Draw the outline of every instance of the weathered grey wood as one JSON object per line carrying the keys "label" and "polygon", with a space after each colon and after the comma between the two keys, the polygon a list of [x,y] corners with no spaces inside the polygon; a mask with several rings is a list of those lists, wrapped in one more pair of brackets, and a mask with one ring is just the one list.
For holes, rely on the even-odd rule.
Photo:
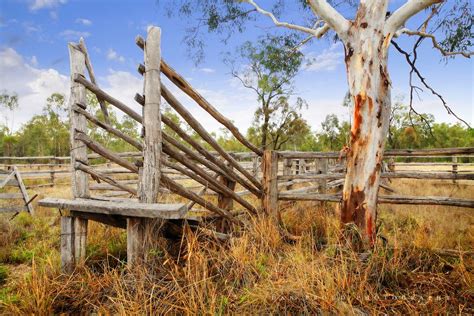
{"label": "weathered grey wood", "polygon": [[[79,47],[83,53],[85,57],[85,62],[87,70],[88,71],[91,82],[96,85],[97,84],[94,72],[92,65],[84,39],[81,36],[79,43]],[[98,101],[100,105],[101,110],[104,115],[105,121],[106,123],[110,123],[108,111],[105,103],[104,100],[98,97]]]}
{"label": "weathered grey wood", "polygon": [[62,272],[67,273],[71,273],[74,271],[75,261],[75,253],[74,255],[75,249],[74,234],[75,230],[74,223],[74,218],[69,216],[61,216],[61,268]]}
{"label": "weathered grey wood", "polygon": [[[386,196],[382,195],[378,197],[378,204],[401,204],[424,205],[441,205],[474,208],[474,200],[462,199],[448,197],[418,196],[402,196],[392,195]],[[280,200],[293,200],[316,201],[321,201],[340,202],[343,197],[339,194],[307,194],[282,192],[278,194]]]}
{"label": "weathered grey wood", "polygon": [[18,185],[18,182],[15,178],[15,174],[16,173],[12,172],[0,183],[0,189],[7,185]]}
{"label": "weathered grey wood", "polygon": [[72,200],[52,198],[46,198],[38,202],[42,207],[52,207],[62,209],[73,210],[78,212],[82,211],[92,213],[129,216],[134,217],[152,218],[175,219],[183,218],[187,211],[187,210],[184,204],[172,204],[144,203],[129,201],[131,202],[105,201],[86,199],[79,199]]}
{"label": "weathered grey wood", "polygon": [[19,212],[25,210],[26,210],[25,205],[7,205],[5,206],[0,206],[0,212]]}
{"label": "weathered grey wood", "polygon": [[23,200],[25,204],[24,204],[28,212],[32,215],[34,215],[34,209],[31,203],[28,193],[24,184],[20,173],[16,166],[14,166],[13,168],[13,172],[15,173],[16,180],[17,179],[21,194],[22,194]]}
{"label": "weathered grey wood", "polygon": [[120,189],[128,192],[136,196],[137,196],[137,190],[136,190],[117,181],[112,178],[105,175],[93,169],[92,167],[84,165],[84,164],[77,162],[75,166],[75,168],[83,171],[89,174],[106,182],[112,186],[116,187]]}
{"label": "weathered grey wood", "polygon": [[[474,154],[474,147],[466,147],[462,148],[450,148],[416,149],[408,149],[388,150],[384,152],[384,157],[421,157],[455,155],[470,155]],[[340,152],[312,152],[290,151],[279,151],[278,154],[280,158],[303,159],[325,158],[329,158],[338,159],[340,156]]]}
{"label": "weathered grey wood", "polygon": [[144,247],[144,242],[146,238],[146,227],[143,218],[133,217],[127,217],[127,265],[131,266],[143,263],[145,246]]}
{"label": "weathered grey wood", "polygon": [[196,132],[218,152],[223,157],[237,170],[241,173],[249,180],[259,189],[261,189],[261,183],[246,170],[229,154],[222,148],[206,130],[192,115],[171,93],[166,87],[163,84],[161,89],[162,95],[165,99],[182,117]]}
{"label": "weathered grey wood", "polygon": [[22,199],[23,197],[24,196],[20,193],[0,193],[0,199]]}
{"label": "weathered grey wood", "polygon": [[146,203],[155,203],[157,199],[160,179],[160,165],[162,145],[161,121],[160,106],[161,101],[160,76],[160,70],[161,50],[160,46],[161,32],[160,28],[152,26],[148,29],[147,41],[144,49],[145,67],[145,73],[144,77],[145,81],[144,88],[146,98],[143,110],[143,126],[144,130],[143,149],[143,165],[138,188],[139,196],[140,201]]}
{"label": "weathered grey wood", "polygon": [[[94,184],[91,184],[90,186],[90,190],[109,190],[118,189],[117,186],[106,183],[98,183]],[[138,182],[138,180],[115,180],[115,179],[113,180],[122,185],[131,184],[137,184]],[[119,189],[122,190],[124,189]]]}
{"label": "weathered grey wood", "polygon": [[71,215],[74,217],[79,217],[84,219],[91,220],[112,226],[125,229],[126,227],[126,218],[122,216],[118,216],[105,214],[101,214],[85,212],[79,212],[71,211]]}
{"label": "weathered grey wood", "polygon": [[262,160],[263,184],[263,190],[262,207],[265,212],[269,215],[278,223],[280,222],[279,220],[280,216],[278,208],[278,184],[277,180],[278,166],[278,156],[277,152],[270,150],[265,150],[263,156]]}
{"label": "weathered grey wood", "polygon": [[185,160],[187,159],[177,151],[171,148],[168,144],[163,144],[163,150],[171,157],[187,167],[193,171],[201,177],[210,183],[213,187],[218,189],[221,193],[233,199],[240,204],[253,213],[257,215],[258,211],[252,205],[241,197],[235,194],[235,192],[231,190],[227,187],[222,185],[214,178],[201,169],[201,168],[189,160]]}
{"label": "weathered grey wood", "polygon": [[[142,123],[142,119],[140,115],[122,102],[113,97],[101,89],[96,85],[87,80],[85,77],[77,74],[73,78],[75,83],[79,83],[83,85],[90,91],[95,94],[99,98],[101,98],[122,111],[127,114],[135,120],[140,123]],[[84,102],[81,104],[85,104]]]}
{"label": "weathered grey wood", "polygon": [[223,216],[229,219],[233,222],[239,224],[240,222],[226,210],[221,209],[212,204],[211,202],[207,201],[192,191],[187,189],[181,185],[177,183],[168,177],[164,175],[162,175],[161,179],[164,185],[166,185],[171,191],[188,199],[194,201],[198,204],[215,213]]}
{"label": "weathered grey wood", "polygon": [[173,69],[164,61],[162,60],[161,64],[162,66],[162,72],[178,87],[195,101],[202,108],[220,123],[226,127],[233,135],[233,136],[245,146],[260,156],[263,154],[261,150],[251,143],[243,136],[235,125],[229,120],[225,117],[215,108],[196,90],[180,75]]}
{"label": "weathered grey wood", "polygon": [[[169,161],[162,161],[163,165],[168,166],[166,167],[172,168],[180,172],[188,177],[188,179],[191,179],[201,184],[202,186],[207,188],[216,192],[221,192],[221,188],[220,187],[216,187],[214,184],[203,178],[191,170],[187,169],[179,164],[173,163]],[[171,179],[175,180],[178,178],[172,178]]]}
{"label": "weathered grey wood", "polygon": [[[220,123],[229,129],[236,139],[240,141],[245,146],[254,152],[261,156],[262,155],[262,151],[254,145],[249,142],[240,132],[236,126],[219,112],[205,99],[180,75],[163,60],[161,60],[161,71],[176,85],[196,102],[200,106]],[[146,48],[146,42],[140,36],[136,36],[136,44],[142,49]],[[140,69],[144,69],[139,66],[139,73]]]}
{"label": "weathered grey wood", "polygon": [[191,137],[183,130],[170,119],[165,116],[162,116],[162,121],[176,133],[185,141],[189,144],[201,154],[206,158],[216,165],[230,176],[240,184],[249,190],[258,197],[261,197],[261,190],[255,187],[227,166],[220,161],[217,157],[208,151],[201,145]]}
{"label": "weathered grey wood", "polygon": [[83,144],[93,151],[125,168],[133,172],[138,173],[138,167],[126,160],[120,157],[120,156],[106,148],[105,147],[89,138],[85,133],[76,131],[75,139],[81,140]]}
{"label": "weathered grey wood", "polygon": [[[326,159],[321,158],[316,160],[316,173],[321,174],[327,174],[328,172],[328,160]],[[320,187],[319,189],[320,193],[326,193],[327,187],[327,180],[325,179],[321,179],[319,182]]]}
{"label": "weathered grey wood", "polygon": [[136,148],[142,151],[143,147],[141,143],[130,136],[114,128],[110,125],[99,120],[88,112],[77,106],[75,106],[74,111],[86,117],[86,119],[98,126],[114,135],[130,144]]}
{"label": "weathered grey wood", "polygon": [[[470,180],[474,180],[474,174],[453,174],[450,172],[390,172],[386,173],[382,173],[381,176],[383,178],[399,178],[422,179],[445,179]],[[344,178],[345,174],[341,173],[335,173],[333,174],[308,174],[285,176],[278,176],[278,180],[291,180],[295,179],[318,180],[323,180],[340,179]]]}
{"label": "weathered grey wood", "polygon": [[[286,157],[283,161],[283,176],[290,176],[292,173],[292,160],[287,158]],[[286,186],[286,190],[292,190],[293,186],[292,184],[288,184],[290,185]]]}
{"label": "weathered grey wood", "polygon": [[[71,87],[69,101],[70,124],[71,154],[71,164],[74,165],[79,161],[88,164],[87,149],[82,140],[76,137],[78,133],[87,133],[87,121],[84,116],[74,111],[73,108],[76,103],[86,104],[86,88],[81,84],[71,80]],[[82,261],[85,257],[87,234],[87,219],[77,219],[73,220],[72,232],[74,235],[73,241],[74,245],[74,255],[76,259],[75,263]],[[75,75],[84,76],[86,66],[85,55],[78,46],[71,43],[69,44],[70,66],[70,72],[73,78]],[[88,176],[85,172],[76,169],[72,171],[72,192],[74,198],[86,198],[90,195],[89,191]]]}

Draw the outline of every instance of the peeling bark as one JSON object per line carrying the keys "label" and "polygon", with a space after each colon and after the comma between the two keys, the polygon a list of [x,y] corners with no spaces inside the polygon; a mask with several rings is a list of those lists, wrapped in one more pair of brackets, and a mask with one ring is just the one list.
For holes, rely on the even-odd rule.
{"label": "peeling bark", "polygon": [[364,243],[371,246],[375,243],[376,233],[375,226],[377,215],[377,195],[380,179],[380,173],[386,137],[388,130],[391,103],[390,96],[390,81],[387,69],[388,48],[392,34],[384,34],[385,19],[388,1],[383,1],[361,1],[355,20],[350,22],[350,26],[344,41],[346,58],[345,59],[350,93],[354,103],[350,149],[347,156],[347,173],[344,185],[343,198],[340,217],[342,224],[355,223],[359,228],[362,234]]}

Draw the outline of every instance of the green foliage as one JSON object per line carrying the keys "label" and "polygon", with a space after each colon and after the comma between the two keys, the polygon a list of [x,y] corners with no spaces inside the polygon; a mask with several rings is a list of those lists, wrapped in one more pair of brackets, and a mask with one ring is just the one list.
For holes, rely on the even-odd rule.
{"label": "green foliage", "polygon": [[6,282],[8,275],[8,268],[5,266],[1,264],[0,265],[0,285],[2,285]]}
{"label": "green foliage", "polygon": [[250,140],[263,148],[282,149],[286,146],[298,146],[302,144],[306,135],[310,133],[310,128],[306,121],[302,118],[301,113],[302,108],[307,107],[306,101],[301,98],[291,99],[294,92],[293,81],[303,63],[303,56],[301,52],[294,49],[298,43],[298,39],[291,35],[269,36],[260,39],[255,43],[247,42],[242,45],[239,51],[239,57],[245,66],[236,71],[235,60],[225,59],[232,68],[232,74],[241,82],[243,86],[251,90],[256,94],[259,105],[255,112],[253,124],[247,133]]}

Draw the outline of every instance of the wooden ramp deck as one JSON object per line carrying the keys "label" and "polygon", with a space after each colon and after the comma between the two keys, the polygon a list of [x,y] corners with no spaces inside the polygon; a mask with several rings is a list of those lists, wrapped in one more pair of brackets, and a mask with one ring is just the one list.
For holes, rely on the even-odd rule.
{"label": "wooden ramp deck", "polygon": [[132,201],[108,201],[78,198],[72,200],[68,199],[46,198],[38,202],[40,206],[51,207],[79,212],[96,213],[101,214],[148,218],[175,219],[180,219],[184,218],[187,212],[187,208],[186,204],[163,204],[153,203],[151,204]]}

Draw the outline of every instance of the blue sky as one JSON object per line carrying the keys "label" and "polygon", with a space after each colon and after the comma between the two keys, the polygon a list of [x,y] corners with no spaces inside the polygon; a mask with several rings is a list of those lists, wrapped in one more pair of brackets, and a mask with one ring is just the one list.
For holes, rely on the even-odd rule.
{"label": "blue sky", "polygon": [[[223,44],[216,35],[211,34],[206,41],[204,62],[196,66],[189,57],[183,39],[188,23],[181,17],[168,17],[156,0],[143,1],[119,0],[0,0],[0,90],[15,91],[20,95],[20,108],[15,115],[15,127],[40,112],[47,96],[54,92],[67,93],[69,71],[67,41],[77,41],[81,35],[85,38],[100,86],[115,96],[138,109],[133,100],[134,93],[142,91],[142,82],[136,71],[136,66],[144,57],[134,43],[134,37],[139,34],[145,36],[147,26],[153,24],[162,27],[162,54],[169,64],[189,80],[210,102],[231,119],[244,131],[250,125],[256,105],[256,99],[252,92],[242,87],[230,76],[228,67],[222,63],[222,53],[233,49],[245,40],[254,39],[268,30],[274,31],[274,27],[266,18],[258,16],[255,23],[248,26],[244,33],[233,36],[227,44]],[[305,112],[305,117],[316,131],[327,114],[336,113],[347,119],[347,110],[340,105],[347,88],[342,45],[332,43],[327,40],[315,40],[305,47],[304,53],[316,59],[312,66],[301,71],[296,80],[297,92],[308,101],[309,107]],[[426,40],[420,51],[419,67],[432,85],[443,95],[454,110],[472,125],[474,124],[473,96],[473,65],[471,60],[457,58],[446,63],[440,60],[440,56]],[[393,96],[408,96],[408,66],[401,56],[392,49],[389,64],[393,85]],[[437,121],[455,122],[454,118],[448,115],[439,102],[427,92],[421,94],[422,100],[416,100],[416,109],[434,114]],[[184,104],[201,119],[209,130],[216,131],[219,127],[213,120],[181,94],[178,94]],[[282,15],[282,20],[298,20],[296,9],[290,4]],[[404,38],[398,41],[407,48],[412,40]],[[270,8],[271,1],[260,0],[261,7]],[[391,1],[391,7],[396,8],[405,1]],[[419,16],[409,23],[416,26],[423,17]]]}

